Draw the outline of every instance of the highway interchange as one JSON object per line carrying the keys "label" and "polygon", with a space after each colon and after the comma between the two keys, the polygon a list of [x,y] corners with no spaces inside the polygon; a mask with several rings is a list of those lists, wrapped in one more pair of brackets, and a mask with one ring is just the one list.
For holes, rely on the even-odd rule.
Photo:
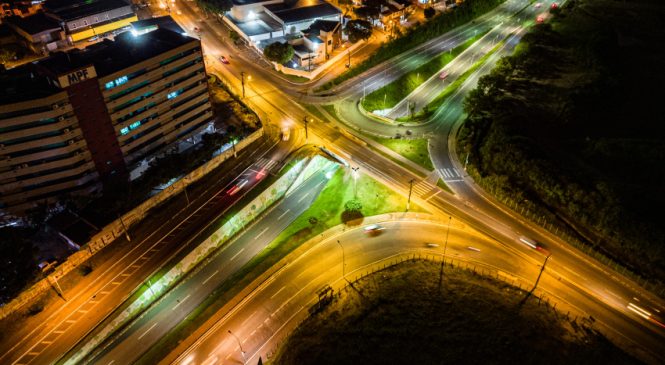
{"label": "highway interchange", "polygon": [[[590,314],[628,345],[654,359],[664,360],[658,350],[663,344],[663,329],[627,309],[629,302],[664,311],[662,301],[643,291],[638,286],[568,246],[558,238],[535,226],[486,197],[464,175],[449,140],[463,114],[461,103],[467,91],[473,88],[479,76],[489,71],[500,55],[509,54],[513,42],[506,42],[501,52],[496,52],[437,112],[433,122],[408,128],[416,135],[430,137],[430,151],[435,168],[445,179],[447,170],[452,178],[447,179],[455,197],[426,182],[424,174],[405,169],[388,158],[366,147],[356,130],[391,136],[407,128],[380,124],[367,118],[358,111],[356,104],[361,97],[443,51],[453,48],[478,32],[516,26],[508,22],[510,16],[528,5],[525,1],[509,0],[496,11],[438,38],[399,58],[405,62],[389,62],[367,72],[355,81],[351,80],[320,96],[306,93],[310,86],[297,86],[278,78],[260,65],[241,61],[242,55],[237,53],[228,66],[217,62],[218,56],[236,53],[236,49],[223,40],[226,30],[213,20],[203,21],[190,2],[179,3],[181,14],[173,17],[186,29],[200,27],[209,69],[219,73],[240,91],[240,71],[248,72],[253,78],[247,85],[247,101],[266,122],[294,129],[288,147],[275,148],[273,161],[278,161],[304,139],[300,122],[305,116],[312,117],[298,102],[333,104],[344,123],[315,119],[309,126],[309,142],[325,146],[347,159],[353,165],[402,194],[407,194],[411,178],[417,181],[416,200],[438,215],[449,216],[466,230],[451,229],[450,254],[470,255],[518,277],[533,278],[545,256],[519,243],[519,237],[526,236],[547,243],[553,255],[541,285],[549,292]],[[182,362],[197,359],[194,363],[226,363],[226,358],[238,363],[241,354],[229,329],[241,340],[248,359],[254,362],[274,347],[276,339],[288,332],[306,312],[302,312],[322,283],[338,283],[342,280],[337,243],[330,236],[313,250],[332,250],[324,256],[308,254],[295,260],[309,269],[292,264],[229,316],[203,341],[188,351]],[[21,351],[10,351],[1,356],[15,364],[51,363],[58,359],[125,299],[155,269],[168,260],[163,256],[153,264],[140,267],[118,286],[126,295],[99,299],[95,296],[124,272],[117,266],[109,269],[75,295],[53,315],[38,332],[22,338]],[[427,250],[438,251],[424,246],[424,240],[409,240],[408,232],[416,228],[426,236],[440,239],[442,225],[416,221],[400,224],[397,230],[393,219],[382,223],[388,228],[382,235],[368,239],[357,230],[348,231],[334,238],[346,243],[347,273],[399,253]],[[123,363],[137,356],[135,346],[137,336],[153,341],[175,323],[175,319],[162,324],[139,322],[105,349],[99,363]],[[154,238],[150,243],[140,244],[132,257],[136,258],[149,252],[156,243]],[[429,87],[439,88],[432,80],[421,88],[425,100],[435,94]],[[183,314],[196,302],[191,295],[177,308]],[[164,299],[156,308],[171,311],[175,304]],[[245,259],[261,247],[258,243],[240,254]],[[448,66],[452,70],[463,72],[459,62],[470,62],[461,58]],[[473,51],[487,52],[480,42],[466,54],[474,60]],[[464,248],[471,241],[481,250],[479,255]],[[268,224],[261,220],[244,234],[259,234],[252,229]],[[196,219],[211,221],[219,214],[208,213]],[[182,238],[192,237],[194,231],[182,229]],[[296,285],[297,280],[310,280],[312,286]],[[278,229],[277,225],[264,233],[266,239]],[[239,245],[225,254],[237,253],[242,249]],[[175,301],[187,297],[179,291]],[[174,228],[165,225],[154,232]],[[356,128],[349,133],[343,129],[349,126]],[[502,33],[518,34],[520,29]],[[191,210],[203,201],[194,201]],[[188,222],[186,217],[179,217],[181,223]],[[279,307],[279,316],[271,317]],[[79,320],[70,323],[73,314]],[[253,161],[257,156],[243,156]]]}

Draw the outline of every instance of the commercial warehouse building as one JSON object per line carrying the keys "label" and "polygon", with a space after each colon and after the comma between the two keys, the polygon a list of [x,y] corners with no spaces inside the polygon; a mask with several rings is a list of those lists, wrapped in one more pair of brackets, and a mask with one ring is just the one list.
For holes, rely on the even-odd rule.
{"label": "commercial warehouse building", "polygon": [[99,182],[114,176],[128,179],[130,171],[144,160],[177,142],[193,136],[208,126],[212,116],[200,41],[164,28],[135,37],[130,33],[123,33],[114,41],[106,40],[83,50],[57,53],[42,61],[0,74],[1,91],[6,97],[0,100],[0,209],[19,212],[40,202],[57,200],[62,194],[70,192],[85,193],[99,190]]}

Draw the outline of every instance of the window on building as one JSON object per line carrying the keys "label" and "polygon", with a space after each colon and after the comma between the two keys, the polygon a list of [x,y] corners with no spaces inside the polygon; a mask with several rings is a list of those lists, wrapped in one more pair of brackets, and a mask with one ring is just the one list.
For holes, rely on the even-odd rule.
{"label": "window on building", "polygon": [[176,90],[178,91],[174,91],[168,94],[167,95],[167,99],[172,99],[178,96],[182,91],[183,90]]}
{"label": "window on building", "polygon": [[94,17],[94,21],[95,23],[99,22],[99,18],[98,17]]}
{"label": "window on building", "polygon": [[119,86],[127,82],[128,81],[128,77],[127,76],[123,76],[121,77],[116,79],[112,81],[106,83],[105,86],[106,89],[111,89],[111,88]]}
{"label": "window on building", "polygon": [[75,29],[77,28],[77,24],[75,23],[71,23],[70,27],[71,29]]}
{"label": "window on building", "polygon": [[83,20],[83,24],[84,26],[88,25],[87,20]]}

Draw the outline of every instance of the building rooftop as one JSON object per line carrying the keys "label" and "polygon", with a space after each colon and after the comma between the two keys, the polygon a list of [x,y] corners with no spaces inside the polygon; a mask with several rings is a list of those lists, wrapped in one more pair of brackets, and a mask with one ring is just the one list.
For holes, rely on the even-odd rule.
{"label": "building rooftop", "polygon": [[49,0],[45,3],[44,7],[47,11],[63,21],[70,21],[119,8],[129,6],[130,4],[124,0],[86,0],[82,1],[62,0]]}
{"label": "building rooftop", "polygon": [[61,90],[50,84],[46,78],[35,73],[31,64],[27,64],[6,71],[0,72],[0,94],[3,96],[0,99],[0,105],[6,105],[46,97],[60,92]]}
{"label": "building rooftop", "polygon": [[264,5],[266,6],[264,7],[272,13],[286,24],[299,22],[305,20],[342,14],[341,10],[329,3],[319,0],[299,0],[284,3]]}
{"label": "building rooftop", "polygon": [[185,33],[185,30],[180,27],[173,19],[171,16],[161,16],[163,17],[150,18],[133,22],[131,22],[132,29],[139,31],[155,27],[161,29],[168,29],[172,31],[180,34]]}
{"label": "building rooftop", "polygon": [[322,31],[327,32],[333,32],[340,22],[339,21],[323,20],[319,19],[310,25],[308,29],[303,31],[305,33],[313,33],[318,34]]}
{"label": "building rooftop", "polygon": [[23,17],[11,17],[6,19],[7,22],[14,25],[16,27],[31,35],[38,34],[45,31],[59,29],[60,27],[57,21],[49,17],[43,13],[37,13],[37,14],[30,16],[22,18]]}
{"label": "building rooftop", "polygon": [[46,59],[38,62],[38,66],[46,69],[56,74],[62,74],[93,64],[98,77],[103,77],[188,43],[193,42],[199,42],[199,40],[165,29],[159,29],[135,37],[129,32],[119,34],[114,41],[106,39],[101,42],[81,50],[75,49],[66,53],[58,52]]}
{"label": "building rooftop", "polygon": [[256,18],[245,22],[240,22],[233,18],[228,13],[226,16],[233,21],[236,26],[242,30],[242,32],[248,36],[252,36],[262,34],[269,32],[274,32],[282,30],[282,25],[277,21],[268,15],[264,12],[259,12],[261,13],[256,14]]}
{"label": "building rooftop", "polygon": [[233,5],[238,6],[254,4],[266,2],[272,0],[232,0]]}

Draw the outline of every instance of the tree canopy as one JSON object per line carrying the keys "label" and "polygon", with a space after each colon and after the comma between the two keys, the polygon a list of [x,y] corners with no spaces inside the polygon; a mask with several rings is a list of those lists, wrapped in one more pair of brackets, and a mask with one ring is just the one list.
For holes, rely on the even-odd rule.
{"label": "tree canopy", "polygon": [[428,19],[433,17],[436,13],[435,9],[431,7],[428,7],[424,9],[424,17]]}
{"label": "tree canopy", "polygon": [[233,5],[232,0],[197,0],[198,5],[202,10],[215,13],[224,13],[230,10]]}
{"label": "tree canopy", "polygon": [[372,28],[371,23],[365,20],[351,20],[347,23],[346,30],[347,34],[350,42],[354,43],[360,40],[366,40],[371,36],[372,32]]}
{"label": "tree canopy", "polygon": [[355,8],[354,7],[353,12],[360,18],[366,19],[371,18],[378,18],[380,11],[378,7],[362,6],[363,7]]}
{"label": "tree canopy", "polygon": [[291,60],[294,54],[294,50],[292,46],[288,43],[275,42],[265,47],[264,52],[265,57],[271,61],[281,64],[283,64]]}

